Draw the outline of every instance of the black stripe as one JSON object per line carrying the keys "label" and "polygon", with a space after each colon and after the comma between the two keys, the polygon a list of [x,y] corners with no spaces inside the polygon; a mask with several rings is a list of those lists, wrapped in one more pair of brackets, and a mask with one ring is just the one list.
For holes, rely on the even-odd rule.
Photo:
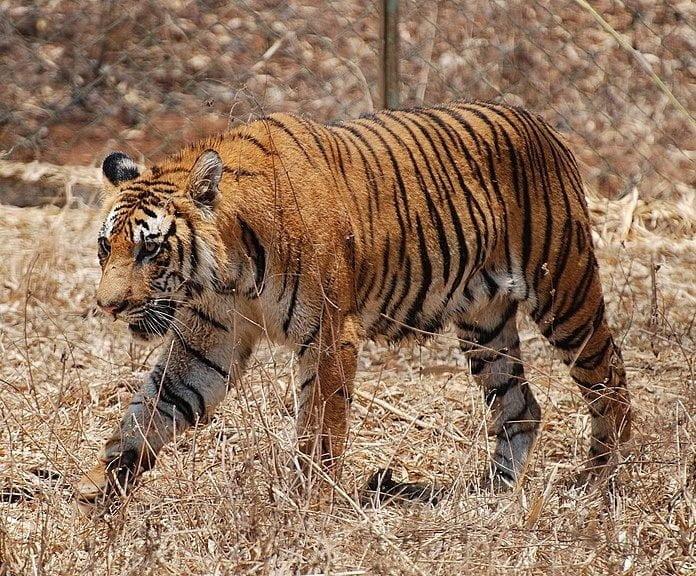
{"label": "black stripe", "polygon": [[178,335],[177,336],[180,342],[185,351],[200,363],[213,370],[219,374],[222,378],[227,379],[229,375],[228,372],[209,359],[201,352],[184,340],[182,336]]}
{"label": "black stripe", "polygon": [[[443,281],[446,286],[449,280],[451,265],[451,255],[448,242],[441,215],[432,199],[426,186],[421,172],[417,165],[414,157],[410,150],[403,141],[399,139],[406,148],[416,171],[427,206],[437,234],[438,242],[443,259]],[[432,167],[424,150],[419,140],[411,128],[405,121],[401,115],[387,111],[385,113],[387,117],[398,124],[409,133],[419,151],[428,171],[431,180],[435,188],[441,195],[442,193],[437,183]]]}
{"label": "black stripe", "polygon": [[175,409],[181,413],[188,423],[192,426],[196,424],[196,417],[190,404],[186,399],[178,395],[173,389],[173,383],[169,375],[160,373],[157,369],[151,374],[155,379],[155,383],[157,387],[159,401],[172,405]]}
{"label": "black stripe", "polygon": [[[135,184],[139,185],[155,187],[161,187],[159,186],[177,189],[178,188],[173,182],[156,179],[155,180],[139,179]],[[130,188],[130,185],[127,187]]]}
{"label": "black stripe", "polygon": [[552,331],[559,329],[562,325],[573,317],[581,309],[587,305],[586,298],[587,294],[591,287],[596,274],[595,262],[593,258],[588,258],[585,270],[579,282],[575,282],[572,293],[567,296],[572,299],[569,307],[565,308],[566,301],[564,298],[555,311],[553,322],[548,325],[542,332],[544,336],[548,337]]}
{"label": "black stripe", "polygon": [[[385,172],[377,155],[373,147],[367,138],[358,130],[355,127],[347,125],[333,127],[347,130],[350,139],[356,145],[356,149],[361,150],[357,144],[356,140],[364,146],[370,154],[374,161],[377,167],[377,173],[383,176]],[[379,191],[374,173],[368,162],[366,166],[369,170],[370,176],[367,181],[371,184],[372,193],[369,198],[375,200],[375,209],[380,211],[380,196]]]}
{"label": "black stripe", "polygon": [[189,264],[190,270],[188,275],[190,280],[194,280],[194,277],[198,267],[199,259],[197,239],[196,232],[195,228],[189,220],[185,219],[185,222],[190,231],[191,235],[190,249],[189,258]]}
{"label": "black stripe", "polygon": [[470,112],[476,116],[487,125],[491,132],[493,139],[495,149],[497,154],[500,155],[500,144],[497,131],[496,126],[485,113],[474,104],[466,104],[462,105],[459,105],[459,108]]}
{"label": "black stripe", "polygon": [[[390,274],[390,265],[391,261],[390,256],[391,243],[389,234],[387,231],[385,242],[385,247],[383,248],[382,257],[381,281],[374,297],[376,299],[380,299],[387,283]],[[371,291],[364,296],[366,301],[371,294]]]}
{"label": "black stripe", "polygon": [[487,363],[485,359],[478,357],[470,357],[469,359],[470,371],[472,376],[476,376],[482,372],[484,368],[486,363]]}
{"label": "black stripe", "polygon": [[319,320],[316,325],[312,330],[307,337],[299,347],[298,358],[301,358],[308,351],[310,346],[315,342],[321,326],[321,321]]}
{"label": "black stripe", "polygon": [[294,312],[296,306],[298,293],[301,279],[301,268],[302,262],[301,257],[302,255],[300,251],[297,258],[297,264],[294,276],[295,276],[293,288],[286,316],[283,325],[283,331],[286,336],[288,335],[288,331],[293,318]]}
{"label": "black stripe", "polygon": [[182,240],[178,237],[176,237],[177,248],[178,262],[179,267],[183,266],[184,254],[184,246]]}
{"label": "black stripe", "polygon": [[446,114],[461,126],[473,141],[480,155],[483,155],[480,136],[473,128],[466,118],[457,111],[447,106],[437,106],[433,108],[438,111]]}
{"label": "black stripe", "polygon": [[[544,155],[541,137],[537,131],[538,122],[529,121],[529,117],[520,114],[513,108],[509,111],[516,116],[527,135],[527,151],[531,162],[536,164],[540,183],[542,197],[546,214],[546,222],[544,222],[544,240],[542,244],[540,258],[535,269],[535,285],[539,285],[539,280],[543,271],[541,265],[548,260],[554,226],[553,211],[551,201],[552,190],[548,177],[548,169],[546,160]],[[529,297],[529,284],[527,284],[526,296]]]}
{"label": "black stripe", "polygon": [[[405,264],[403,271],[395,271],[392,277],[391,282],[379,308],[380,313],[380,317],[374,328],[375,331],[380,334],[389,326],[394,329],[398,328],[393,321],[395,317],[394,313],[401,304],[407,295],[410,288],[411,280],[411,261],[409,256],[406,256]],[[393,303],[392,301],[400,278],[403,283],[400,295]]]}
{"label": "black stripe", "polygon": [[[573,234],[572,229],[572,224],[569,219],[565,219],[563,232],[560,239],[559,245],[561,251],[551,271],[551,286],[555,288],[554,283],[558,279],[563,277],[573,247],[572,238]],[[556,293],[549,292],[544,303],[538,302],[536,308],[532,310],[531,315],[535,322],[540,323],[554,304]]]}
{"label": "black stripe", "polygon": [[488,344],[492,341],[499,335],[509,322],[515,315],[517,311],[517,305],[516,303],[509,306],[501,317],[499,323],[491,329],[485,329],[477,325],[472,325],[460,320],[456,324],[459,329],[473,334],[477,344],[484,346]]}
{"label": "black stripe", "polygon": [[604,319],[604,302],[602,299],[592,318],[592,322],[583,324],[561,339],[556,339],[554,334],[550,339],[553,345],[559,349],[568,351],[576,349],[580,345],[595,332]]}
{"label": "black stripe", "polygon": [[396,272],[391,275],[386,293],[386,296],[381,298],[379,308],[379,315],[378,317],[370,328],[369,333],[372,334],[380,334],[383,326],[387,325],[387,321],[383,316],[385,303],[391,301],[391,299],[395,290],[397,281],[397,275]]}
{"label": "black stripe", "polygon": [[306,150],[306,146],[303,145],[297,137],[292,131],[289,127],[279,120],[273,117],[267,117],[262,120],[268,123],[272,124],[280,129],[290,137],[293,141],[298,149],[301,151],[312,166],[315,166],[313,159]]}
{"label": "black stripe", "polygon": [[594,370],[601,363],[610,347],[613,345],[611,338],[607,338],[601,348],[593,354],[579,357],[575,363],[575,367],[585,370]]}
{"label": "black stripe", "polygon": [[241,228],[243,241],[248,255],[255,262],[255,284],[256,292],[247,296],[254,298],[263,292],[266,269],[266,252],[256,233],[253,230],[239,214],[237,217]]}
{"label": "black stripe", "polygon": [[[375,135],[380,141],[390,160],[394,177],[396,181],[400,197],[403,204],[409,229],[411,228],[410,209],[408,198],[408,192],[402,177],[400,169],[392,148],[379,131],[371,126],[365,124],[364,120],[358,120],[353,123]],[[398,210],[398,200],[396,203]]]}
{"label": "black stripe", "polygon": [[162,414],[168,418],[172,421],[175,421],[175,417],[174,414],[167,410],[163,407],[162,406],[160,402],[158,402],[155,407],[158,412]]}
{"label": "black stripe", "polygon": [[329,175],[330,175],[337,192],[340,188],[334,171],[335,163],[329,157],[326,151],[326,149],[322,140],[325,136],[323,133],[321,139],[317,134],[317,128],[328,132],[328,129],[315,123],[300,117],[295,117],[296,120],[306,126],[309,135],[313,138],[316,145],[318,147],[327,166]]}
{"label": "black stripe", "polygon": [[153,171],[153,176],[155,173],[155,169],[157,169],[157,177],[162,177],[160,176],[166,175],[185,172],[186,173],[190,172],[190,168],[184,167],[172,167],[165,170],[161,169],[157,167],[153,167],[151,170]]}
{"label": "black stripe", "polygon": [[[488,199],[488,209],[493,217],[493,209],[488,186],[481,172],[480,165],[471,155],[466,145],[457,131],[441,117],[433,111],[422,111],[426,116],[430,118],[447,134],[454,145],[464,157],[472,174],[476,179],[480,188],[486,195]],[[485,219],[483,209],[478,201],[472,194],[470,189],[463,178],[460,181],[460,186],[468,195],[472,195],[471,199],[481,216],[485,229],[486,240],[489,235],[488,223]],[[497,236],[497,230],[493,226],[493,237]],[[477,262],[482,262],[483,260],[477,257]],[[458,169],[456,173],[461,173]]]}
{"label": "black stripe", "polygon": [[[411,119],[429,143],[434,153],[438,163],[441,169],[438,169],[438,175],[439,187],[442,192],[447,204],[453,227],[455,231],[457,242],[457,247],[459,252],[457,272],[452,285],[445,299],[445,303],[449,302],[453,294],[459,286],[464,275],[465,269],[469,259],[469,250],[462,229],[461,221],[452,199],[451,194],[455,189],[448,170],[438,149],[434,142],[430,133],[420,123],[421,118],[417,116],[415,119]],[[446,151],[446,147],[442,137],[437,130],[433,131]],[[443,173],[447,180],[449,187],[447,188],[442,177]],[[475,228],[479,233],[478,223],[474,221]],[[469,205],[469,211],[471,216],[471,210]]]}
{"label": "black stripe", "polygon": [[315,381],[316,375],[314,374],[308,378],[303,381],[300,385],[300,390],[302,391]]}
{"label": "black stripe", "polygon": [[408,326],[414,326],[418,315],[422,316],[423,306],[428,294],[432,281],[432,266],[428,257],[428,251],[425,237],[419,215],[417,213],[416,218],[416,225],[419,244],[418,244],[421,263],[421,284],[414,300],[406,316],[404,323]]}
{"label": "black stripe", "polygon": [[269,149],[256,138],[248,134],[240,133],[236,133],[231,135],[231,139],[237,140],[241,140],[249,143],[253,145],[263,152],[267,156],[271,156],[274,152]]}
{"label": "black stripe", "polygon": [[229,328],[219,321],[212,317],[202,310],[195,307],[191,307],[190,309],[195,315],[209,324],[220,330],[227,332]]}
{"label": "black stripe", "polygon": [[[399,266],[403,265],[406,251],[406,242],[407,230],[406,221],[402,213],[400,204],[398,198],[397,187],[392,182],[393,204],[396,213],[398,226],[400,231],[399,238],[400,245],[399,246],[398,256]],[[379,162],[378,158],[365,136],[354,126],[340,126],[347,130],[367,146],[372,153],[377,162],[380,172],[384,176],[385,173]],[[377,210],[380,210],[379,203],[380,193],[373,195],[377,201]],[[391,157],[393,167],[396,169],[393,153]],[[376,132],[372,129],[361,125],[361,127],[368,129],[372,132]],[[371,217],[374,217],[375,212],[370,212]],[[400,174],[397,172],[397,177],[400,178]],[[383,138],[379,137],[384,142]]]}
{"label": "black stripe", "polygon": [[223,170],[223,174],[228,174],[232,176],[237,179],[244,177],[257,177],[262,175],[261,173],[243,168],[232,168],[224,165]]}
{"label": "black stripe", "polygon": [[146,206],[142,204],[139,208],[149,217],[152,218],[156,218],[157,214]]}
{"label": "black stripe", "polygon": [[195,396],[199,406],[199,417],[201,418],[205,415],[206,411],[206,405],[205,400],[201,392],[193,385],[189,384],[182,379],[181,385],[190,393]]}
{"label": "black stripe", "polygon": [[499,287],[498,285],[488,271],[484,269],[481,273],[489,295],[491,299],[497,294]]}
{"label": "black stripe", "polygon": [[333,171],[333,164],[327,153],[326,149],[321,139],[316,132],[317,125],[303,118],[297,117],[295,118],[305,126],[309,134],[313,139],[316,145],[319,149],[333,179],[337,187],[338,188]]}
{"label": "black stripe", "polygon": [[[479,240],[476,245],[475,263],[478,267],[485,257],[484,243],[489,234],[488,225],[481,207],[478,201],[467,184],[461,172],[457,167],[457,162],[446,144],[441,132],[445,133],[456,146],[456,142],[453,137],[450,128],[440,117],[425,110],[421,110],[419,116],[429,119],[434,133],[438,136],[450,164],[452,170],[446,170],[445,174],[450,184],[450,192],[457,192],[450,178],[450,173],[455,175],[461,192],[460,196],[465,201],[469,215],[469,221],[473,224],[476,236]],[[448,299],[457,287],[461,277],[452,285]],[[454,229],[460,232],[461,224],[459,220]],[[452,212],[457,214],[449,198]],[[480,220],[474,216],[474,210],[479,214]],[[461,234],[462,240],[459,246],[466,246]],[[468,246],[466,259],[468,262]],[[483,224],[483,231],[480,225]]]}
{"label": "black stripe", "polygon": [[[346,133],[345,135],[349,143],[353,145],[357,153],[361,160],[366,181],[369,187],[368,194],[368,218],[370,234],[370,241],[374,241],[374,210],[378,210],[379,200],[379,194],[376,179],[374,173],[367,160],[361,148],[356,143],[354,137],[351,133]],[[337,137],[344,138],[337,131],[336,133]],[[347,143],[343,144],[350,150]],[[374,151],[371,152],[374,156]],[[362,219],[361,224],[362,227]]]}

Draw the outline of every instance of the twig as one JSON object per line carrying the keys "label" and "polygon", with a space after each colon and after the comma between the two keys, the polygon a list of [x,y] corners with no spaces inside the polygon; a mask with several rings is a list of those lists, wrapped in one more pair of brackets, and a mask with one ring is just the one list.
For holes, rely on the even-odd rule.
{"label": "twig", "polygon": [[433,16],[431,20],[425,20],[430,24],[428,38],[427,36],[424,58],[427,65],[423,67],[417,84],[416,95],[415,100],[418,105],[422,105],[424,101],[431,65],[432,54],[434,46],[437,28],[437,22],[438,18],[440,1],[438,0],[433,5]]}
{"label": "twig", "polygon": [[355,391],[355,395],[392,413],[402,419],[422,428],[430,430],[435,430],[445,436],[457,442],[465,440],[462,436],[453,433],[431,424],[419,418],[409,414],[397,407],[385,401],[360,391]]}
{"label": "twig", "polygon": [[632,46],[623,35],[618,32],[585,0],[574,0],[574,2],[592,14],[592,15],[600,24],[616,41],[623,49],[634,57],[644,71],[646,71],[651,78],[654,84],[664,93],[677,109],[685,115],[690,120],[692,127],[696,127],[696,120],[691,114],[679,101],[669,89],[661,78],[653,71],[652,67],[643,54]]}
{"label": "twig", "polygon": [[[651,292],[650,316],[648,324],[651,330],[657,330],[658,307],[657,298],[657,287],[656,272],[659,270],[660,266],[654,264],[654,256],[651,255],[650,262]],[[651,350],[656,358],[659,354],[657,349],[655,340],[651,338],[650,342]]]}

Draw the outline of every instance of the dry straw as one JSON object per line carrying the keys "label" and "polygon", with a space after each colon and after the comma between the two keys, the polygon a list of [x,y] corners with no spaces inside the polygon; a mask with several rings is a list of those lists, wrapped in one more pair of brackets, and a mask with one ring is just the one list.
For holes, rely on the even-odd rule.
{"label": "dry straw", "polygon": [[[644,202],[635,191],[616,203],[598,199],[590,203],[611,317],[622,343],[636,410],[635,432],[620,469],[619,488],[612,497],[568,491],[562,483],[583,461],[588,423],[586,411],[563,366],[529,325],[523,326],[523,350],[535,390],[544,407],[543,430],[523,486],[507,495],[470,494],[466,485],[484,469],[489,449],[481,397],[468,376],[455,339],[446,335],[425,345],[387,349],[367,343],[361,357],[351,439],[341,481],[337,485],[318,475],[310,500],[297,499],[289,490],[295,478],[286,464],[293,456],[291,411],[286,406],[292,381],[290,355],[266,346],[258,350],[249,372],[225,402],[210,426],[186,434],[163,453],[159,466],[124,504],[88,518],[78,515],[71,502],[71,485],[93,461],[100,443],[118,419],[154,351],[131,343],[123,328],[94,314],[93,296],[98,274],[94,243],[97,216],[92,209],[0,208],[0,493],[0,574],[432,574],[693,574],[696,507],[693,490],[696,460],[694,379],[696,292],[696,211],[692,191],[672,200]],[[358,491],[370,473],[389,464],[400,478],[424,480],[452,487],[438,507],[415,505],[360,508]]]}

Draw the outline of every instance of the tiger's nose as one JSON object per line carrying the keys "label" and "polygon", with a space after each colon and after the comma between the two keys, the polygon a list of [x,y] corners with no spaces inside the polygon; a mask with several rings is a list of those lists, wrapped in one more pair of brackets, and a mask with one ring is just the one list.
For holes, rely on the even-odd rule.
{"label": "tiger's nose", "polygon": [[127,308],[128,304],[125,300],[121,302],[113,303],[109,302],[109,303],[104,302],[97,298],[97,303],[100,308],[106,313],[111,315],[115,318],[116,316]]}

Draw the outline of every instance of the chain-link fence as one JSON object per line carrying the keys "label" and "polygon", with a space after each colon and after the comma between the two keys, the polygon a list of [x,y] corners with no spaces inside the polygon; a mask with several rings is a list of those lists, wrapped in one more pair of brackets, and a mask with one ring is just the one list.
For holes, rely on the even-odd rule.
{"label": "chain-link fence", "polygon": [[402,101],[406,103],[436,102],[453,97],[493,99],[523,105],[541,114],[569,138],[582,161],[590,188],[612,198],[629,192],[636,184],[644,197],[671,195],[696,183],[694,165],[696,138],[694,76],[696,72],[696,7],[693,3],[672,1],[598,0],[588,6],[575,0],[448,0],[429,2],[401,1]]}
{"label": "chain-link fence", "polygon": [[370,88],[377,76],[377,5],[357,2],[310,3],[243,0],[236,2],[176,2],[168,1],[84,2],[60,0],[32,5],[15,1],[0,3],[1,65],[4,84],[0,107],[0,148],[10,152],[11,159],[38,159],[49,162],[88,163],[115,146],[151,157],[177,148],[182,142],[225,127],[255,114],[281,110],[305,113],[319,119],[356,115],[372,108]]}
{"label": "chain-link fence", "polygon": [[[319,120],[355,116],[379,106],[383,60],[380,56],[382,0],[287,1],[241,0],[237,2],[207,1],[82,2],[62,0],[31,4],[11,0],[0,2],[0,71],[4,80],[0,100],[0,148],[10,160],[40,160],[62,164],[90,164],[115,147],[149,158],[174,150],[183,143],[259,114],[278,110],[300,112]],[[398,4],[400,101],[402,105],[433,104],[453,98],[492,99],[525,106],[537,112],[568,137],[581,160],[590,189],[609,197],[621,196],[637,186],[643,197],[677,196],[696,184],[694,110],[696,106],[696,6],[688,0],[597,0],[590,6],[578,0],[401,0]]]}

